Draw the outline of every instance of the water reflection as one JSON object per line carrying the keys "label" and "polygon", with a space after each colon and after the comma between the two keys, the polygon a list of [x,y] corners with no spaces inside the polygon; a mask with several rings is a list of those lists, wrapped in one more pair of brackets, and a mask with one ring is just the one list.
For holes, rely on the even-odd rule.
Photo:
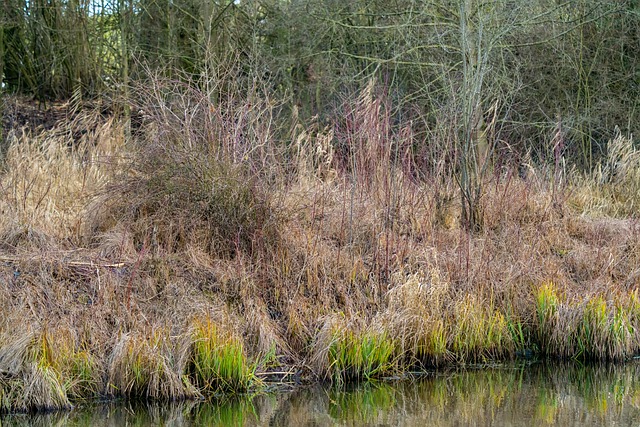
{"label": "water reflection", "polygon": [[416,426],[483,426],[502,425],[521,426],[544,425],[579,426],[614,425],[633,426],[640,425],[640,363],[630,363],[624,365],[590,366],[567,364],[516,365],[477,369],[461,369],[437,373],[412,381],[365,384],[340,390],[316,386],[285,393],[262,395],[208,403],[190,402],[168,405],[150,404],[112,403],[77,409],[70,412],[34,416],[16,415],[0,418],[2,426],[186,426],[382,426],[393,425]]}

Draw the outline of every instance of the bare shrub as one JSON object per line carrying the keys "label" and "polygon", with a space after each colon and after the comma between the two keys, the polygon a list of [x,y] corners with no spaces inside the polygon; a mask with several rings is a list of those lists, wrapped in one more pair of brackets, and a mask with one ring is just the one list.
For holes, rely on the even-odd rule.
{"label": "bare shrub", "polygon": [[263,183],[265,176],[257,165],[266,161],[259,152],[262,139],[268,139],[269,129],[261,128],[261,114],[245,117],[241,113],[252,108],[249,99],[241,104],[235,99],[226,106],[227,110],[223,113],[202,93],[190,87],[180,86],[181,92],[170,82],[154,81],[150,90],[139,87],[141,104],[137,107],[141,115],[139,127],[134,133],[131,151],[116,177],[105,189],[99,207],[106,207],[111,216],[123,219],[130,224],[138,246],[161,248],[170,252],[195,242],[205,247],[210,253],[231,256],[240,251],[251,252],[264,242],[276,242],[275,214]]}

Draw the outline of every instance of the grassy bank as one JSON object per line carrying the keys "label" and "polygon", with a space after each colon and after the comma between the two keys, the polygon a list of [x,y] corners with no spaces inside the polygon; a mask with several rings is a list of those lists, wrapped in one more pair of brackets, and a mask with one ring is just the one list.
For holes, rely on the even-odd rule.
{"label": "grassy bank", "polygon": [[460,225],[460,193],[447,163],[450,151],[444,147],[428,171],[417,167],[411,126],[391,127],[390,116],[369,87],[350,108],[351,125],[322,128],[315,123],[279,122],[273,101],[239,97],[215,106],[196,93],[168,97],[164,86],[138,88],[137,118],[131,126],[100,109],[83,111],[48,129],[10,129],[0,183],[0,412],[64,408],[78,400],[107,395],[131,398],[182,399],[255,389],[270,372],[300,372],[305,380],[328,379],[337,383],[387,377],[419,369],[535,355],[570,359],[625,360],[640,349],[640,225],[637,221],[640,156],[629,138],[619,135],[599,167],[588,174],[544,163],[494,164],[483,182],[481,228],[472,234]]}

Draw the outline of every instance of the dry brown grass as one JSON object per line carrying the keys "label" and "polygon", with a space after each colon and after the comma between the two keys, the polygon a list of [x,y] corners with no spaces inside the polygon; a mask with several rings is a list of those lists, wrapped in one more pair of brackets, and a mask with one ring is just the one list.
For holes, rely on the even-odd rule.
{"label": "dry brown grass", "polygon": [[[574,179],[560,188],[534,167],[525,180],[513,172],[498,173],[486,183],[483,197],[484,225],[481,233],[470,234],[459,227],[459,194],[446,174],[412,171],[412,159],[405,157],[410,131],[391,127],[385,102],[377,101],[373,87],[367,88],[349,114],[355,127],[343,129],[292,126],[289,145],[277,143],[278,132],[270,105],[236,97],[214,109],[201,94],[183,95],[173,105],[157,94],[170,89],[158,86],[151,89],[142,125],[126,145],[122,124],[111,118],[77,143],[64,128],[13,137],[0,180],[0,329],[0,382],[4,400],[14,402],[2,410],[67,405],[67,399],[105,393],[154,398],[194,397],[200,394],[188,370],[194,319],[210,319],[241,337],[242,351],[251,366],[278,370],[277,364],[294,365],[303,372],[336,378],[336,367],[348,365],[348,378],[367,378],[403,368],[483,361],[532,350],[555,356],[623,359],[636,353],[640,346],[637,289],[640,284],[640,228],[625,207],[635,206],[631,192],[604,210],[610,190],[623,191],[635,180],[632,167],[619,169],[626,180],[603,183],[597,204],[583,203],[594,190],[591,181]],[[65,332],[45,335],[59,356],[48,368],[24,369],[24,342],[6,334],[17,327],[50,331],[50,325],[61,325]],[[544,283],[554,283],[558,310],[541,313],[539,294]],[[376,354],[368,351],[373,341],[390,350]],[[336,149],[336,140],[351,144],[348,152]],[[15,403],[18,396],[31,396],[31,403]],[[343,350],[346,358],[337,363],[335,355]]]}

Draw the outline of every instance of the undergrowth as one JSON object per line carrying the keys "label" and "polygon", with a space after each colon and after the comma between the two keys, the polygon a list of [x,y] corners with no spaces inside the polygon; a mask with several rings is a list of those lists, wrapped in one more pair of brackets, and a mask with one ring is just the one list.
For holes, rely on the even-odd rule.
{"label": "undergrowth", "polygon": [[410,150],[416,131],[410,123],[392,126],[389,101],[372,83],[346,107],[346,124],[323,128],[317,123],[281,123],[275,119],[274,103],[252,94],[234,94],[214,107],[204,93],[160,81],[136,89],[143,118],[133,133],[114,116],[76,141],[73,121],[36,133],[11,132],[0,183],[0,412],[64,408],[79,400],[107,395],[139,399],[179,399],[249,391],[261,387],[263,376],[281,375],[283,382],[294,373],[338,383],[375,380],[419,369],[502,360],[524,355],[584,360],[625,360],[637,354],[639,346],[640,227],[637,221],[638,155],[631,139],[619,134],[610,145],[609,156],[590,174],[566,170],[551,173],[548,164],[526,164],[527,174],[517,173],[523,165],[496,164],[482,187],[482,227],[472,234],[460,224],[461,197],[452,174],[442,169],[454,147],[445,147],[430,170]]}

